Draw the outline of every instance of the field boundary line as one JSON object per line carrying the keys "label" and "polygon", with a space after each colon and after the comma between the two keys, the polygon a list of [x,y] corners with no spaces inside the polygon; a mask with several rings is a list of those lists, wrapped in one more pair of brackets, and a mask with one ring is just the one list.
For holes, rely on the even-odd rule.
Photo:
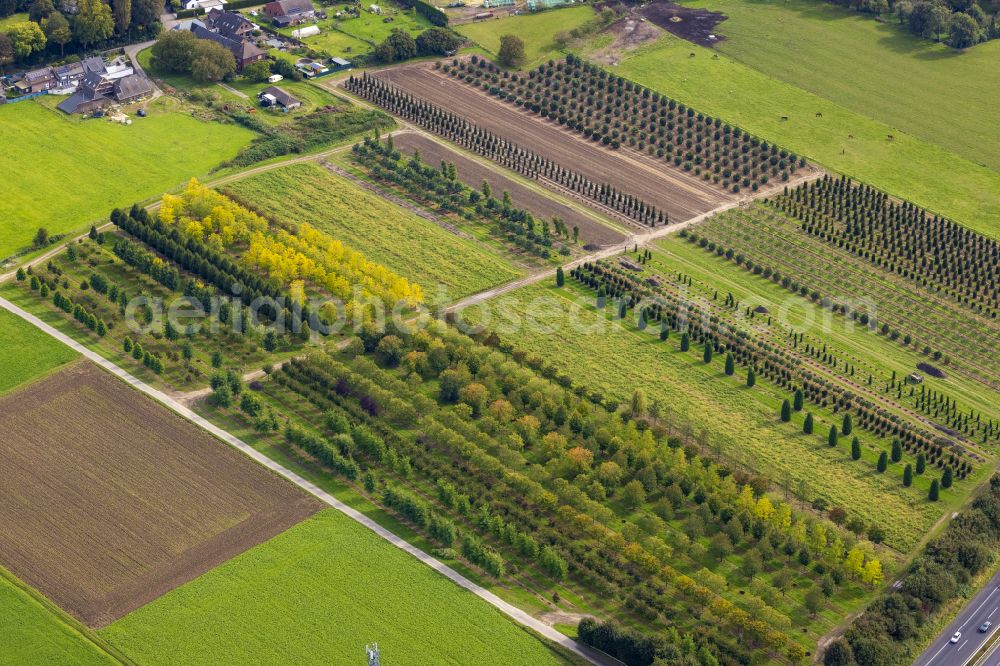
{"label": "field boundary line", "polygon": [[212,423],[161,391],[147,384],[119,366],[66,335],[4,298],[0,298],[0,307],[33,325],[110,373],[259,463],[375,533],[394,546],[406,552],[466,590],[471,592],[519,624],[532,630],[554,643],[598,666],[609,666],[615,662],[566,636],[474,582],[360,512],[337,499],[316,485],[255,449],[235,436]]}
{"label": "field boundary line", "polygon": [[132,666],[136,664],[128,656],[106,641],[94,630],[88,627],[64,610],[43,594],[26,582],[16,576],[4,567],[0,565],[0,578],[51,613],[63,624],[108,657],[126,666]]}

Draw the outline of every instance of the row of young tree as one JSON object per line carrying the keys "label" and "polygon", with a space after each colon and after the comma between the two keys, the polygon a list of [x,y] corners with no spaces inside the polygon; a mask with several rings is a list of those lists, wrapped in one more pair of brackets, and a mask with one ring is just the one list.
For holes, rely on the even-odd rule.
{"label": "row of young tree", "polygon": [[706,357],[711,361],[710,355],[727,354],[727,365],[735,363],[753,370],[754,382],[759,374],[788,391],[802,390],[806,399],[822,407],[830,407],[837,411],[850,411],[855,415],[859,426],[881,437],[889,436],[900,439],[903,447],[915,453],[924,452],[932,464],[953,468],[961,479],[973,470],[972,461],[960,453],[945,448],[934,433],[924,431],[869,399],[856,395],[798,362],[788,350],[777,347],[727,326],[716,317],[692,307],[685,299],[662,288],[642,282],[631,273],[603,260],[595,262],[586,262],[570,271],[571,276],[595,292],[598,307],[605,308],[609,299],[617,304],[619,318],[625,319],[629,310],[634,310],[637,326],[641,331],[652,325],[659,329],[660,338],[665,340],[671,331],[682,332],[682,349],[693,340],[706,346]]}
{"label": "row of young tree", "polygon": [[67,53],[82,54],[93,48],[130,43],[135,40],[152,37],[159,31],[162,2],[154,0],[57,0],[57,5],[51,0],[0,0],[0,20],[16,12],[27,12],[29,20],[8,25],[0,34],[0,66],[13,62],[23,65],[28,65],[43,58],[46,52],[63,56]]}
{"label": "row of young tree", "polygon": [[831,177],[827,173],[823,178],[794,188],[775,198],[772,203],[785,214],[799,221],[804,231],[870,261],[877,266],[951,298],[978,313],[995,319],[1000,305],[1000,243],[905,201],[893,201],[888,195],[862,183],[855,183],[847,176]]}
{"label": "row of young tree", "polygon": [[[911,334],[902,332],[887,322],[878,320],[866,311],[837,302],[802,283],[797,279],[757,262],[741,253],[693,232],[682,230],[680,236],[708,251],[732,261],[744,269],[780,285],[794,293],[808,298],[822,308],[842,315],[906,347],[921,351]],[[921,385],[919,394],[914,386],[898,378],[894,370],[891,377],[884,381],[883,393],[895,396],[896,400],[911,399],[913,407],[949,428],[969,437],[979,437],[984,443],[992,439],[1000,438],[1000,423],[982,418],[982,414],[971,408],[961,410],[954,399]],[[805,353],[835,370],[840,370],[845,377],[855,382],[864,382],[864,377],[856,377],[856,367],[827,350],[826,344],[821,348],[805,344],[800,348],[800,335],[792,335],[793,348]],[[917,368],[933,376],[944,377],[943,371],[927,363],[920,363]],[[925,345],[921,352],[935,361],[944,358],[942,352]],[[867,386],[874,386],[874,377],[870,373],[867,377]]]}
{"label": "row of young tree", "polygon": [[558,186],[579,194],[620,216],[647,226],[663,225],[669,222],[667,214],[634,196],[605,183],[598,183],[474,124],[464,118],[404,92],[379,78],[366,72],[360,77],[351,75],[346,83],[346,88],[389,111],[440,135],[466,148],[491,159],[506,167],[530,177],[547,180]]}
{"label": "row of young tree", "polygon": [[[623,599],[622,616],[683,625],[672,610],[680,598],[694,607],[711,606],[720,623],[714,627],[682,627],[695,633],[697,642],[727,662],[752,650],[785,651],[798,660],[803,651],[782,636],[791,624],[787,615],[771,606],[788,603],[780,592],[788,583],[780,573],[789,568],[813,580],[816,592],[805,612],[812,613],[854,580],[878,586],[882,576],[879,558],[833,524],[796,515],[789,505],[765,494],[766,484],[731,472],[665,440],[644,418],[632,418],[630,408],[610,411],[590,401],[591,391],[582,386],[573,390],[545,380],[526,365],[525,354],[499,354],[440,324],[420,334],[364,327],[340,356],[317,355],[291,362],[272,375],[277,387],[298,397],[284,404],[310,404],[322,413],[344,415],[353,425],[377,433],[381,443],[344,448],[358,464],[367,489],[404,487],[442,517],[501,556],[505,568],[570,580],[599,596]],[[730,600],[726,579],[708,570],[735,552],[752,590]],[[325,438],[349,447],[333,417],[326,419]],[[434,387],[438,399],[428,399],[422,385]],[[495,336],[484,335],[483,342],[503,346]],[[737,628],[743,638],[736,641],[726,627]],[[436,499],[425,492],[430,485],[440,489]],[[667,521],[681,521],[684,530],[668,527]]]}
{"label": "row of young tree", "polygon": [[480,88],[501,99],[558,122],[578,132],[588,139],[615,149],[627,145],[737,193],[741,187],[756,190],[773,178],[787,179],[805,161],[784,149],[760,140],[741,130],[631,81],[610,73],[596,65],[570,55],[565,61],[551,62],[525,74],[511,73],[478,56],[444,65],[443,70],[458,80]]}
{"label": "row of young tree", "polygon": [[[116,308],[119,314],[124,315],[128,302],[128,297],[125,291],[110,283],[99,273],[93,273],[78,286],[83,302],[75,302],[59,289],[69,290],[69,283],[59,268],[49,261],[45,274],[35,274],[32,268],[18,270],[15,278],[19,281],[28,281],[30,290],[37,291],[40,298],[47,299],[51,295],[51,302],[57,308],[70,315],[81,324],[101,338],[108,334],[110,327],[94,308],[99,308],[98,304],[86,297],[89,292],[105,297],[112,307]],[[162,356],[143,349],[142,345],[127,336],[124,339],[124,351],[155,373],[161,375],[165,368]],[[75,255],[76,250],[71,245],[68,254]]]}
{"label": "row of young tree", "polygon": [[[564,256],[570,253],[568,246],[556,242],[556,238],[569,239],[570,232],[560,220],[536,220],[530,212],[515,206],[508,192],[504,191],[500,199],[495,198],[489,183],[484,181],[481,190],[474,190],[460,182],[454,163],[444,162],[437,168],[422,163],[419,150],[414,151],[413,157],[407,161],[394,146],[390,135],[384,145],[370,137],[352,147],[356,161],[367,169],[369,174],[378,180],[404,189],[410,197],[423,202],[434,203],[444,212],[463,216],[467,219],[483,219],[495,225],[498,233],[505,235],[508,241],[522,250],[545,259],[549,258],[554,249]],[[578,241],[578,228],[572,240]]]}

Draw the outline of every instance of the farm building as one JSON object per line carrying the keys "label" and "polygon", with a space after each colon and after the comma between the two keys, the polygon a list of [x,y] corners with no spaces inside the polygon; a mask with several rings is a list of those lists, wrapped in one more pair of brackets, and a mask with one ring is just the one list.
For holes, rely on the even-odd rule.
{"label": "farm building", "polygon": [[15,86],[27,93],[35,93],[49,90],[57,87],[57,80],[53,73],[51,68],[46,67],[41,69],[30,71],[24,74],[23,79]]}
{"label": "farm building", "polygon": [[221,34],[201,25],[193,24],[191,30],[197,38],[214,41],[233,53],[236,62],[237,70],[241,71],[249,64],[266,58],[266,52],[261,49],[247,39],[237,39]]}
{"label": "farm building", "polygon": [[301,106],[301,102],[282,89],[276,86],[271,86],[259,92],[258,99],[263,106],[280,106],[285,109],[292,110]]}
{"label": "farm building", "polygon": [[116,78],[92,70],[86,74],[76,87],[76,92],[58,105],[59,109],[69,114],[80,113],[88,113],[116,103],[129,103],[143,98],[151,94],[154,89],[152,83],[142,74],[131,74]]}
{"label": "farm building", "polygon": [[487,9],[491,8],[508,7],[516,5],[515,0],[485,0],[482,6]]}
{"label": "farm building", "polygon": [[220,9],[213,9],[204,16],[205,27],[232,39],[248,39],[255,28],[253,23],[237,13],[224,11]]}
{"label": "farm building", "polygon": [[334,72],[350,69],[352,65],[350,61],[338,57],[330,58],[330,65],[329,69]]}
{"label": "farm building", "polygon": [[264,5],[262,10],[265,16],[271,19],[276,27],[285,27],[298,25],[304,22],[314,20],[316,16],[315,10],[310,0],[275,0]]}

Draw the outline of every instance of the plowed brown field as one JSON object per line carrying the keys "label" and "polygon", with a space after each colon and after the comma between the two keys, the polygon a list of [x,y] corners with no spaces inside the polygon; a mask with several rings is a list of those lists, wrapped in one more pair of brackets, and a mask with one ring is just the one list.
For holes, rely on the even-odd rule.
{"label": "plowed brown field", "polygon": [[443,161],[454,162],[459,179],[472,188],[479,189],[483,180],[488,181],[495,196],[500,197],[503,191],[508,191],[515,206],[529,211],[537,218],[549,219],[559,217],[565,221],[569,229],[580,226],[580,243],[601,246],[612,245],[625,239],[625,235],[595,220],[589,216],[542,193],[535,191],[502,173],[500,167],[486,165],[424,135],[405,131],[393,135],[394,146],[407,155],[412,155],[415,148],[420,150],[422,159],[426,164],[435,165]]}
{"label": "plowed brown field", "polygon": [[95,366],[81,362],[0,400],[0,563],[88,625],[99,628],[313,514],[321,503]]}
{"label": "plowed brown field", "polygon": [[732,198],[696,178],[639,153],[625,148],[614,150],[592,143],[552,122],[506,104],[436,71],[426,63],[391,68],[375,72],[376,76],[417,97],[457,114],[507,140],[583,175],[598,183],[607,183],[669,213],[671,222],[681,222],[713,209]]}

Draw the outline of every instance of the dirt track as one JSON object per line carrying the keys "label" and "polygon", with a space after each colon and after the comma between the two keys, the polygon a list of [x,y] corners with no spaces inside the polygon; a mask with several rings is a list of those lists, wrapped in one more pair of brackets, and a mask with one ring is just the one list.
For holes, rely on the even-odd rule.
{"label": "dirt track", "polygon": [[562,218],[570,229],[575,225],[580,227],[580,243],[604,246],[622,241],[626,235],[594,220],[581,212],[554,199],[531,189],[500,172],[498,167],[484,164],[468,157],[422,134],[406,131],[392,135],[396,147],[407,155],[412,155],[414,148],[420,149],[423,162],[435,166],[443,160],[454,163],[459,179],[474,189],[479,189],[484,180],[488,181],[495,196],[499,198],[504,191],[508,191],[515,205],[531,212],[535,217],[548,220],[554,217]]}
{"label": "dirt track", "polygon": [[281,532],[321,508],[322,504],[91,364],[84,361],[0,400],[0,473],[4,481],[0,489],[0,563],[89,626],[104,626],[245,550]]}
{"label": "dirt track", "polygon": [[496,100],[431,68],[429,64],[416,64],[382,70],[374,73],[380,78],[418,97],[458,114],[506,139],[575,171],[599,183],[609,183],[620,190],[634,194],[644,201],[668,212],[672,222],[679,222],[713,209],[727,201],[735,199],[691,176],[672,169],[653,159],[624,148],[616,151],[597,145],[563,129],[556,124]]}

